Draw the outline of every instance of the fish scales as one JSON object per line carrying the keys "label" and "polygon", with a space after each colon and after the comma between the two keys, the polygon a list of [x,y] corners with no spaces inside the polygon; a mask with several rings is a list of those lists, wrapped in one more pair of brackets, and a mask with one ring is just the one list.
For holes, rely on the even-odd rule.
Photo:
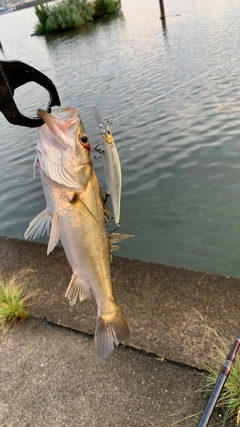
{"label": "fish scales", "polygon": [[[114,344],[118,344],[129,339],[129,328],[120,308],[115,299],[112,286],[110,267],[111,258],[110,245],[110,240],[106,233],[103,202],[99,185],[91,160],[89,142],[76,109],[64,109],[54,115],[45,112],[41,110],[37,113],[46,121],[39,131],[39,139],[37,145],[37,163],[39,167],[47,206],[46,210],[31,222],[25,234],[26,238],[38,236],[48,228],[48,221],[52,222],[48,250],[48,254],[52,251],[60,238],[67,258],[73,270],[73,274],[66,293],[71,305],[75,303],[78,297],[81,301],[93,294],[96,300],[98,309],[97,321],[95,333],[95,346],[98,358],[102,360],[107,358],[114,348]],[[71,175],[71,163],[74,167]]]}

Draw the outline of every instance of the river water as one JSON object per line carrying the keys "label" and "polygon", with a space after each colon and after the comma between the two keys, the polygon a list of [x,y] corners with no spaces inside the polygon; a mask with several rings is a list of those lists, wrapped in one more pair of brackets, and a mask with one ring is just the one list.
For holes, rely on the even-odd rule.
{"label": "river water", "polygon": [[[158,0],[122,0],[122,16],[91,24],[83,28],[52,36],[31,37],[37,20],[33,7],[0,16],[0,40],[4,50],[0,52],[0,59],[10,60],[17,59],[30,64],[49,76],[57,87],[63,107],[72,106],[79,108],[87,132],[93,146],[100,142],[97,125],[90,109],[95,104],[105,117],[114,118],[220,65],[225,65],[209,74],[114,122],[112,128],[122,165],[123,182],[121,220],[121,232],[135,234],[134,238],[123,242],[117,255],[240,277],[240,80],[239,76],[240,60],[225,64],[240,54],[240,9],[238,0],[165,0],[166,28],[162,27]],[[39,175],[33,180],[32,171],[37,130],[11,126],[0,113],[0,235],[23,239],[24,232],[30,220],[46,207]],[[37,108],[45,108],[48,101],[48,93],[34,84],[29,84],[16,91],[16,100],[19,107],[26,114],[35,115]],[[102,159],[94,162],[101,186],[104,182]]]}

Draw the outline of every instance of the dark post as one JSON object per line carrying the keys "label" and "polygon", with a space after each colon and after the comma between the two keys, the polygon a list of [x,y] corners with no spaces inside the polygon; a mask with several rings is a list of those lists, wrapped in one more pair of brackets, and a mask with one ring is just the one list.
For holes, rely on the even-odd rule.
{"label": "dark post", "polygon": [[166,20],[165,19],[165,13],[163,0],[159,0],[161,14],[160,19]]}

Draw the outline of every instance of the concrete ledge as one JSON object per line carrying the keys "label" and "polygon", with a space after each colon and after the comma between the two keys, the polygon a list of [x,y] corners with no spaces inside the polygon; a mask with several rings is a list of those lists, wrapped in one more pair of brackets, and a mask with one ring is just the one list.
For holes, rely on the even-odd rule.
{"label": "concrete ledge", "polygon": [[[235,337],[239,328],[239,309],[240,279],[226,277],[146,262],[118,257],[114,257],[112,267],[113,286],[116,297],[129,323],[131,331],[131,339],[130,346],[147,351],[177,362],[201,369],[206,367],[217,353],[213,345],[213,335],[209,331],[208,327],[214,329],[231,343]],[[3,277],[8,277],[23,268],[29,268],[36,271],[26,276],[25,282],[29,291],[40,290],[39,304],[31,310],[34,317],[44,318],[53,323],[90,334],[94,333],[96,318],[96,305],[93,298],[71,307],[65,299],[64,294],[71,277],[71,271],[62,248],[58,247],[47,257],[45,244],[33,243],[10,238],[0,237],[0,244],[1,262],[0,267]]]}
{"label": "concrete ledge", "polygon": [[[163,363],[155,358],[137,352],[131,349],[117,348],[107,362],[101,363],[96,359],[92,339],[74,331],[49,324],[45,321],[32,318],[12,328],[4,337],[0,346],[0,427],[171,427],[175,421],[177,426],[192,427],[197,425],[198,417],[187,419],[182,423],[178,424],[181,419],[200,412],[206,404],[204,396],[196,391],[205,383],[202,375],[190,369],[183,368],[171,363]],[[212,420],[218,426],[220,421],[217,410]]]}

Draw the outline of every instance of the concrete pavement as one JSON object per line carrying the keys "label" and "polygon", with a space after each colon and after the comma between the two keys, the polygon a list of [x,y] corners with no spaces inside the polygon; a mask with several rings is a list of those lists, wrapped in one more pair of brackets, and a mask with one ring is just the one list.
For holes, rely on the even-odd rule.
{"label": "concrete pavement", "polygon": [[[75,426],[141,426],[168,427],[181,419],[204,409],[206,402],[205,395],[196,391],[205,383],[201,371],[219,356],[214,344],[219,345],[218,337],[208,327],[225,338],[230,344],[238,332],[240,280],[118,257],[114,257],[112,271],[114,291],[128,321],[131,331],[131,340],[128,347],[116,349],[108,361],[102,364],[96,360],[92,339],[96,318],[96,305],[92,298],[71,308],[63,296],[71,276],[71,271],[62,248],[57,247],[50,256],[46,257],[46,245],[0,237],[1,271],[4,279],[24,268],[33,269],[24,278],[28,292],[39,291],[38,302],[32,309],[33,318],[16,326],[1,338],[0,355],[0,425],[4,427],[18,426],[50,427]],[[197,426],[198,416],[176,424],[182,426]],[[219,414],[216,410],[210,425],[221,425]]]}

